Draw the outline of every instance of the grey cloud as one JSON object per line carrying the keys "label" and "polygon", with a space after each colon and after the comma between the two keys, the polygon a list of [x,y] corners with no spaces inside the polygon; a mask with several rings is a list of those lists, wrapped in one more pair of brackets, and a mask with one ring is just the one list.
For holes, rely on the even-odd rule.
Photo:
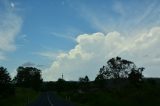
{"label": "grey cloud", "polygon": [[25,62],[27,63],[23,63],[22,66],[25,67],[35,67],[37,65],[31,62]]}

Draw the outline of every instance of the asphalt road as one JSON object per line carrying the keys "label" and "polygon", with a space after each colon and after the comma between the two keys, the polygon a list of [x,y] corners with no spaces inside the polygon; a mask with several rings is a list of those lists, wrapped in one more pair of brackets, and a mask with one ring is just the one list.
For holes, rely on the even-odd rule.
{"label": "asphalt road", "polygon": [[55,94],[51,92],[44,92],[38,97],[40,98],[36,98],[38,99],[32,103],[31,103],[27,106],[75,106],[73,104],[69,102],[62,99]]}

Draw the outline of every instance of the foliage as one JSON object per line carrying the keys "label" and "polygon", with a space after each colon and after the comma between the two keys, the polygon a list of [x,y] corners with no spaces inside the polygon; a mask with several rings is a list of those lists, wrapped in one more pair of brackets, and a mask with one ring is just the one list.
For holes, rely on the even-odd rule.
{"label": "foliage", "polygon": [[89,81],[90,81],[88,77],[88,76],[83,77],[85,78],[81,77],[79,79],[79,88],[84,91],[85,91],[89,90],[90,86],[89,88]]}
{"label": "foliage", "polygon": [[0,98],[3,97],[10,96],[8,95],[13,95],[14,93],[14,87],[11,82],[11,78],[8,72],[7,73],[7,69],[3,67],[0,67]]}
{"label": "foliage", "polygon": [[[67,92],[61,93],[61,96],[65,98],[67,94],[68,95],[69,95],[71,101],[76,103],[80,105],[77,106],[108,106],[106,105],[115,106],[151,106],[159,106],[160,103],[159,98],[160,100],[160,95],[159,91],[160,87],[160,83],[155,85],[148,83],[148,80],[146,80],[142,85],[140,88],[138,88],[132,85],[129,85],[125,87],[110,89],[111,90],[105,89],[99,89],[95,91],[90,91],[81,93],[71,92]],[[159,79],[158,81],[160,81]],[[152,80],[153,82],[153,79]]]}
{"label": "foliage", "polygon": [[60,78],[59,78],[56,83],[56,90],[59,92],[63,91],[64,90],[65,90],[66,85],[66,81],[64,79]]}
{"label": "foliage", "polygon": [[18,67],[17,71],[17,75],[15,76],[14,81],[15,81],[17,86],[24,87],[28,87],[32,88],[36,90],[39,90],[41,87],[42,81],[41,74],[41,70],[37,69],[38,68],[28,67]]}
{"label": "foliage", "polygon": [[119,58],[121,57],[117,57],[115,58],[111,58],[111,59],[107,61],[107,65],[102,67],[102,69],[101,67],[98,75],[95,80],[98,81],[103,81],[107,79],[128,79],[128,78],[132,81],[141,81],[143,76],[142,73],[143,69],[144,70],[143,66],[142,68],[137,68],[135,64],[133,62],[123,59]]}
{"label": "foliage", "polygon": [[85,78],[81,77],[79,78],[79,82],[84,83],[90,82],[89,81],[89,80],[88,76],[83,77]]}
{"label": "foliage", "polygon": [[133,68],[131,69],[131,73],[129,75],[129,79],[131,82],[136,84],[142,81],[143,76],[142,73],[144,69],[143,66],[142,68],[138,68],[138,69]]}
{"label": "foliage", "polygon": [[29,88],[15,88],[15,95],[10,96],[7,98],[2,98],[0,101],[0,106],[27,106],[29,102],[30,104],[32,102],[39,96],[39,92],[37,92]]}

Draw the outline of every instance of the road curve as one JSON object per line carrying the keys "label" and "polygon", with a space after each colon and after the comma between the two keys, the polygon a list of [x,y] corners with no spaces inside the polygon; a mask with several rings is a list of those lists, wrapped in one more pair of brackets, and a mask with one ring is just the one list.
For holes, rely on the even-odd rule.
{"label": "road curve", "polygon": [[73,104],[64,100],[60,98],[55,94],[51,92],[45,92],[41,93],[41,94],[37,99],[37,100],[32,103],[31,103],[27,106],[75,106]]}

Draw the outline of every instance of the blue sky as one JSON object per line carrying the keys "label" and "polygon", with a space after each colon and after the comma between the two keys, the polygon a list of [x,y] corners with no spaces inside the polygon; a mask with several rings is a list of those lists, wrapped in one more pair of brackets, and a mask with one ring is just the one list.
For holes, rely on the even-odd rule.
{"label": "blue sky", "polygon": [[77,80],[79,77],[87,75],[93,80],[98,72],[100,67],[105,64],[108,59],[112,57],[119,56],[132,60],[139,66],[145,66],[146,68],[145,76],[154,77],[160,77],[160,72],[158,72],[160,61],[160,51],[157,46],[160,41],[160,4],[160,0],[37,0],[0,0],[0,65],[7,67],[9,72],[14,76],[16,73],[16,68],[21,65],[26,66],[34,66],[42,69],[43,78],[46,80],[56,80],[63,72],[66,80]]}

